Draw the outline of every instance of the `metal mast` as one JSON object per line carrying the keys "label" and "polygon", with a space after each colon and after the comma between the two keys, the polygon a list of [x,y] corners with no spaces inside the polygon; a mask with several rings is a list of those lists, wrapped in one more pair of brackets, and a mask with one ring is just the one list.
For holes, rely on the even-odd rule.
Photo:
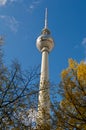
{"label": "metal mast", "polygon": [[47,9],[46,7],[45,14],[45,28],[48,28],[48,14]]}

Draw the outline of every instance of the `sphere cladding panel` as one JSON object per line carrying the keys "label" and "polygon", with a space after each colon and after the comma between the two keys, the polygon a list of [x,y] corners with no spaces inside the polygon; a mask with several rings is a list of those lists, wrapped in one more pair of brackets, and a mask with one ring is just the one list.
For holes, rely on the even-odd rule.
{"label": "sphere cladding panel", "polygon": [[54,42],[51,36],[49,35],[42,35],[38,37],[36,43],[36,45],[39,51],[40,51],[45,47],[47,47],[49,52],[53,49],[54,45]]}

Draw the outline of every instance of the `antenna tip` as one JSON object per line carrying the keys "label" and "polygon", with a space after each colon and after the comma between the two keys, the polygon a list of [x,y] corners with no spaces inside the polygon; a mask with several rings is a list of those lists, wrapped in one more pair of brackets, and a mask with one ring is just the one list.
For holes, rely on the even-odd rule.
{"label": "antenna tip", "polygon": [[47,12],[47,7],[45,9]]}
{"label": "antenna tip", "polygon": [[47,11],[47,7],[45,10],[45,28],[47,28],[48,22],[48,17],[47,19],[48,16]]}
{"label": "antenna tip", "polygon": [[47,10],[49,9],[45,8],[45,15],[47,15]]}

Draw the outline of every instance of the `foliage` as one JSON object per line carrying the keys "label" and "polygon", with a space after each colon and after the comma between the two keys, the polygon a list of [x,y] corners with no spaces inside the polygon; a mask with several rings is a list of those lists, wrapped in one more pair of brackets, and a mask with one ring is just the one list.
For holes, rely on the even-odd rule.
{"label": "foliage", "polygon": [[11,66],[10,67],[6,67],[3,62],[2,53],[0,50],[0,129],[3,130],[22,130],[26,130],[30,127],[31,129],[32,125],[31,122],[29,120],[29,113],[26,112],[32,108],[36,109],[37,108],[37,104],[38,88],[38,78],[39,74],[38,73],[38,68],[40,67],[36,67],[32,69],[29,70],[31,71],[23,71],[20,66],[17,62],[13,62]]}
{"label": "foliage", "polygon": [[61,76],[62,74],[62,80],[60,86],[62,89],[62,93],[63,99],[60,103],[60,105],[59,109],[56,113],[58,118],[57,125],[57,130],[85,130],[86,128],[86,63],[84,62],[79,63],[79,64],[75,61],[71,59],[69,59],[69,65],[67,69],[63,70]]}

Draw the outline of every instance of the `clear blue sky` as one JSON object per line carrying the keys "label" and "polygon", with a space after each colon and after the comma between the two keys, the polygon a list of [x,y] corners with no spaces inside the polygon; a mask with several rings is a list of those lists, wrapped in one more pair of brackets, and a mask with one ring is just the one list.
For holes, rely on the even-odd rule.
{"label": "clear blue sky", "polygon": [[40,34],[44,26],[44,13],[46,6],[48,9],[48,26],[52,34],[52,36],[55,42],[55,46],[49,56],[50,79],[55,82],[59,81],[60,77],[60,73],[63,69],[67,67],[68,58],[72,58],[80,62],[80,61],[85,59],[86,55],[86,0],[0,0],[0,34],[5,36],[5,43],[3,48],[4,52],[4,59],[7,65],[11,64],[11,61],[15,58],[17,58],[23,67],[25,69],[26,69],[32,66],[39,65],[41,62],[41,53],[37,50],[36,45],[36,39]]}

